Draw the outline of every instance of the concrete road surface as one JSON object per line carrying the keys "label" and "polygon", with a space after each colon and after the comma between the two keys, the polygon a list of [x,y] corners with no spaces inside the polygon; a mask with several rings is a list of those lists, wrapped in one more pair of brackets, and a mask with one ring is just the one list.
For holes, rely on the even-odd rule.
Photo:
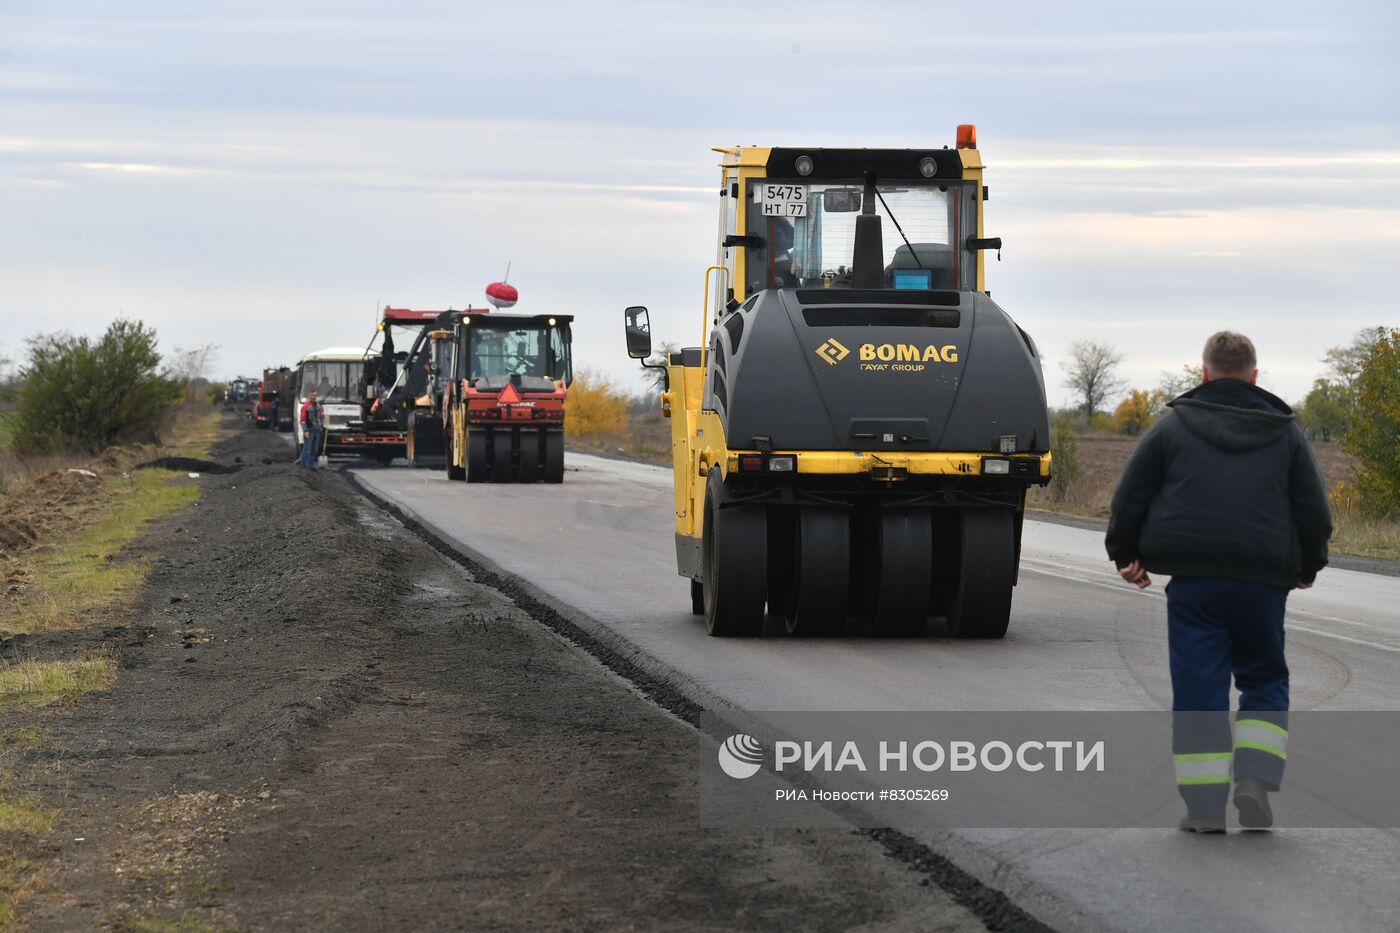
{"label": "concrete road surface", "polygon": [[[743,710],[1157,710],[1170,708],[1162,580],[1143,592],[1119,583],[1104,555],[1101,532],[1028,521],[1011,628],[1005,641],[731,639],[711,639],[689,608],[688,584],[675,574],[670,470],[570,453],[563,486],[449,484],[442,471],[402,468],[353,470],[359,480],[474,558],[520,578],[612,646],[664,675],[707,708],[728,704]],[[1166,830],[957,830],[925,835],[924,841],[1003,891],[1020,905],[1059,929],[1295,931],[1400,930],[1400,832],[1388,830],[1298,830],[1204,838]],[[1400,578],[1328,568],[1312,590],[1295,592],[1289,602],[1289,652],[1295,709],[1395,710],[1400,689]]]}

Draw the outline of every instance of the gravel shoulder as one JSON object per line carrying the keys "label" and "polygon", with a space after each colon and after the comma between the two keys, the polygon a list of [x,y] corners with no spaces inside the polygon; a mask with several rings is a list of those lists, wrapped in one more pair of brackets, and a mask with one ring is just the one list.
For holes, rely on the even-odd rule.
{"label": "gravel shoulder", "polygon": [[236,471],[202,477],[203,495],[194,509],[152,528],[147,544],[162,555],[129,624],[82,636],[114,647],[121,667],[115,687],[45,724],[45,741],[28,762],[43,793],[63,809],[57,832],[27,856],[43,865],[42,882],[22,905],[32,929],[532,929],[983,930],[976,917],[869,836],[841,831],[718,833],[697,826],[693,728],[655,705],[585,652],[534,621],[500,592],[477,581],[367,502],[337,472],[301,472],[277,436],[243,428],[219,445],[214,459]]}

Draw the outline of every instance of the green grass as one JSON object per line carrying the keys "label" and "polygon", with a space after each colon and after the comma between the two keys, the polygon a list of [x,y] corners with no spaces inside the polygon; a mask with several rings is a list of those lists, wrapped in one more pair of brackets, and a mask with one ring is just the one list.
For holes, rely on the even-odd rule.
{"label": "green grass", "polygon": [[31,659],[0,665],[0,705],[18,702],[33,705],[72,700],[90,692],[108,689],[116,677],[116,662],[111,656],[95,656],[74,660],[42,661]]}
{"label": "green grass", "polygon": [[33,836],[45,835],[53,830],[58,814],[57,809],[45,806],[32,796],[24,795],[15,796],[3,795],[0,799],[0,834],[16,833]]}
{"label": "green grass", "polygon": [[82,613],[96,608],[120,605],[132,596],[148,574],[148,563],[138,559],[117,560],[119,553],[137,538],[148,521],[165,517],[193,503],[199,496],[198,486],[177,472],[162,470],[135,470],[130,479],[114,478],[99,494],[97,521],[55,542],[51,549],[39,550],[28,557],[35,583],[0,616],[0,634],[29,633],[72,627]]}

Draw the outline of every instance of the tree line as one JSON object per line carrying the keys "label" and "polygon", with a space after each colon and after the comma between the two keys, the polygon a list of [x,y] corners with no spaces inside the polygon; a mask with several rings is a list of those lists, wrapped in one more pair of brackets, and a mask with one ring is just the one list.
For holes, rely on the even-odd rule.
{"label": "tree line", "polygon": [[[1400,329],[1373,327],[1360,331],[1349,344],[1329,349],[1322,358],[1325,369],[1302,401],[1293,406],[1302,428],[1312,441],[1335,442],[1359,461],[1353,488],[1340,491],[1361,504],[1364,512],[1388,515],[1400,514]],[[1055,434],[1066,451],[1065,464],[1071,477],[1078,467],[1073,430],[1082,428],[1136,435],[1154,424],[1171,400],[1201,383],[1201,367],[1187,363],[1179,371],[1162,373],[1157,387],[1129,388],[1118,372],[1124,357],[1108,344],[1082,340],[1071,346],[1063,365],[1067,383],[1076,396],[1076,407],[1058,418]],[[1108,401],[1123,396],[1111,413],[1107,409]],[[1061,473],[1061,454],[1056,450],[1056,471]]]}

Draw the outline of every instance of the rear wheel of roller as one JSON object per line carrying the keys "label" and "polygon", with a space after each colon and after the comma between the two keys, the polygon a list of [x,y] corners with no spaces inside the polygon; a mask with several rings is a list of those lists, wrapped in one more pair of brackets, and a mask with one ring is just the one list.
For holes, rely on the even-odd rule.
{"label": "rear wheel of roller", "polygon": [[465,472],[468,483],[481,483],[486,481],[488,472],[487,463],[487,432],[483,430],[469,430],[465,435],[467,440],[465,453],[466,465]]}
{"label": "rear wheel of roller", "polygon": [[564,434],[562,430],[545,431],[544,438],[544,482],[553,484],[562,483],[564,476]]}
{"label": "rear wheel of roller", "polygon": [[768,509],[767,603],[767,614],[783,619],[792,598],[793,575],[796,557],[794,531],[795,509],[783,507],[776,507]]}
{"label": "rear wheel of roller", "polygon": [[512,430],[507,428],[491,431],[491,483],[507,483],[512,481],[513,477],[512,450]]}
{"label": "rear wheel of roller", "polygon": [[540,479],[541,469],[540,431],[532,429],[521,429],[519,436],[519,454],[518,475],[520,483],[534,483]]}
{"label": "rear wheel of roller", "polygon": [[917,508],[894,508],[885,510],[879,515],[877,544],[879,565],[876,598],[872,621],[876,635],[908,637],[922,634],[928,614],[930,585],[929,581],[932,565],[932,530],[929,510]]}
{"label": "rear wheel of roller", "polygon": [[996,508],[966,509],[962,514],[961,553],[956,586],[948,612],[948,632],[954,637],[965,638],[997,639],[1004,637],[1009,625],[1015,567],[1015,551],[1013,514]]}
{"label": "rear wheel of roller", "polygon": [[846,618],[850,580],[850,524],[847,512],[841,509],[821,507],[803,507],[795,511],[795,524],[792,533],[794,559],[789,594],[784,607],[784,617],[788,633],[805,636],[828,636],[840,634]]}

